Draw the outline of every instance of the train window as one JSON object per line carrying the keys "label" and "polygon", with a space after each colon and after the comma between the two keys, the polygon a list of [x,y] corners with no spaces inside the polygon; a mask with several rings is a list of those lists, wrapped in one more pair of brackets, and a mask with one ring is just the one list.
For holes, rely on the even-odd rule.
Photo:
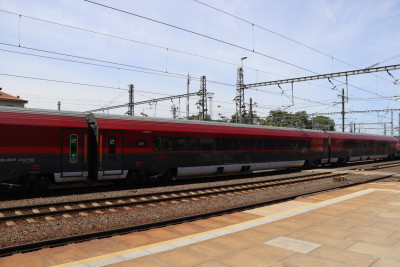
{"label": "train window", "polygon": [[160,140],[162,141],[161,144],[162,151],[172,151],[172,146],[173,142],[172,144],[172,138],[164,137]]}
{"label": "train window", "polygon": [[292,150],[296,150],[297,148],[297,141],[295,140],[289,140],[288,143],[288,148],[286,149]]}
{"label": "train window", "polygon": [[214,139],[208,138],[201,138],[199,139],[200,143],[200,150],[203,151],[207,151],[214,150]]}
{"label": "train window", "polygon": [[251,140],[243,139],[236,139],[234,144],[235,150],[247,150],[251,149]]}
{"label": "train window", "polygon": [[187,138],[175,138],[174,141],[174,146],[175,144],[174,150],[177,151],[187,151],[188,149],[188,143]]}
{"label": "train window", "polygon": [[234,140],[232,139],[217,139],[216,142],[216,149],[219,150],[233,150],[234,148]]}
{"label": "train window", "polygon": [[146,140],[140,139],[139,138],[136,142],[136,146],[139,148],[143,148],[146,147]]}
{"label": "train window", "polygon": [[283,150],[290,150],[295,149],[293,148],[297,145],[296,144],[294,140],[283,140],[279,141],[280,143],[280,149]]}
{"label": "train window", "polygon": [[71,134],[70,137],[70,156],[69,154],[70,163],[74,163],[73,164],[78,162],[78,135],[76,134]]}
{"label": "train window", "polygon": [[308,142],[305,140],[299,140],[297,141],[298,145],[298,148],[299,150],[308,149]]}
{"label": "train window", "polygon": [[264,148],[263,140],[259,140],[256,139],[252,140],[252,149],[255,150],[263,150]]}
{"label": "train window", "polygon": [[385,147],[383,148],[389,148],[389,143],[384,142],[386,143],[384,143]]}
{"label": "train window", "polygon": [[114,155],[116,154],[116,137],[114,136],[109,136],[109,140],[108,145],[109,154]]}
{"label": "train window", "polygon": [[368,147],[368,143],[369,142],[366,141],[362,142],[362,147],[363,149],[367,149]]}
{"label": "train window", "polygon": [[264,140],[264,150],[278,150],[279,148],[279,141],[277,140]]}
{"label": "train window", "polygon": [[296,140],[293,140],[291,145],[291,149],[295,150],[299,150],[300,146],[299,143],[300,145],[300,141]]}
{"label": "train window", "polygon": [[153,140],[153,151],[159,151],[161,141],[160,139],[162,138],[158,137],[154,137]]}
{"label": "train window", "polygon": [[345,141],[344,144],[344,148],[346,149],[350,149],[355,148],[355,144],[356,146],[355,142],[351,141]]}
{"label": "train window", "polygon": [[188,152],[189,151],[198,151],[200,150],[199,139],[200,138],[189,138]]}
{"label": "train window", "polygon": [[169,137],[154,137],[153,140],[153,151],[172,151],[173,145],[173,139]]}

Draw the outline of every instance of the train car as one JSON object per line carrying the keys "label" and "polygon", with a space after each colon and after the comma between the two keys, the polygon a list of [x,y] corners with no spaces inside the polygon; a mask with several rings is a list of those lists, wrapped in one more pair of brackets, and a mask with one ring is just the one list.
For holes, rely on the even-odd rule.
{"label": "train car", "polygon": [[0,186],[33,188],[35,192],[44,190],[49,183],[82,182],[89,183],[120,180],[129,181],[151,179],[157,180],[161,178],[172,179],[230,174],[272,169],[297,168],[305,166],[313,167],[327,163],[343,163],[360,160],[390,158],[394,157],[398,150],[398,139],[392,137],[331,132],[223,123],[160,119],[75,112],[0,107]]}
{"label": "train car", "polygon": [[19,108],[1,107],[0,112],[0,182],[2,186],[11,187],[17,185],[32,186],[36,190],[46,187],[49,180],[61,181],[64,179],[68,180],[72,176],[76,176],[83,177],[87,176],[89,155],[88,146],[88,124],[85,117],[85,114],[77,112],[63,112],[43,110],[36,110]]}
{"label": "train car", "polygon": [[387,158],[391,159],[395,158],[397,151],[398,141],[395,137],[387,136],[372,135],[348,133],[332,132],[327,133],[330,137],[331,146],[330,159],[330,163],[342,163],[365,160],[379,159],[383,159]]}
{"label": "train car", "polygon": [[120,179],[129,173],[141,178],[146,177],[168,176],[174,178],[210,175],[219,175],[269,169],[298,167],[302,167],[305,163],[315,164],[328,161],[328,137],[323,132],[294,129],[234,124],[178,120],[156,119],[96,114],[98,131],[100,163],[99,170],[99,178],[110,175]]}
{"label": "train car", "polygon": [[396,137],[398,142],[397,143],[397,153],[396,158],[399,158],[400,156],[400,136],[395,136],[395,139]]}

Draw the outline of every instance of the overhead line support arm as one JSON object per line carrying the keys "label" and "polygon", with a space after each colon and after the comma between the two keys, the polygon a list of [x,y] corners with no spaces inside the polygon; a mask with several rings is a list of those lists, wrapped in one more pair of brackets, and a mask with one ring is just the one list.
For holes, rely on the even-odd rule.
{"label": "overhead line support arm", "polygon": [[348,71],[333,73],[316,75],[296,78],[279,80],[266,82],[262,82],[250,84],[244,84],[243,86],[244,88],[248,88],[266,86],[276,85],[289,83],[302,82],[321,79],[325,79],[341,77],[346,76],[363,74],[387,71],[400,69],[400,64],[395,65],[387,66],[373,68],[363,69]]}
{"label": "overhead line support arm", "polygon": [[[137,102],[130,104],[130,103],[119,105],[107,107],[91,110],[87,111],[90,112],[98,112],[106,110],[119,108],[126,107],[132,105],[138,105],[152,103],[162,101],[169,100],[186,97],[188,96],[188,94],[180,94],[182,95],[178,95],[160,98]],[[195,93],[189,93],[189,97],[190,96],[195,96],[200,94],[197,92],[193,92]]]}

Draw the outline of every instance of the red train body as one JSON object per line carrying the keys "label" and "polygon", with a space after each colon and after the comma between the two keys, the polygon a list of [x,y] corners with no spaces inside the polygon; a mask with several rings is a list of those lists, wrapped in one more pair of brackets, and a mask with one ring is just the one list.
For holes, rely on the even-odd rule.
{"label": "red train body", "polygon": [[156,178],[163,177],[172,178],[227,174],[269,169],[299,167],[306,165],[315,166],[327,163],[344,163],[348,161],[389,158],[394,157],[398,151],[398,140],[392,137],[270,127],[177,120],[155,119],[136,117],[91,114],[43,110],[23,109],[3,107],[0,111],[0,183],[4,186],[32,186],[38,189],[45,188],[49,182],[61,183],[66,182]]}

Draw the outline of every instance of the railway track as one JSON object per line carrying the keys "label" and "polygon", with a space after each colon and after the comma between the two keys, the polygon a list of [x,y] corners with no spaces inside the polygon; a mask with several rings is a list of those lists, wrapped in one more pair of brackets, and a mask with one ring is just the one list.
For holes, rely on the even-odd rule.
{"label": "railway track", "polygon": [[[76,215],[83,216],[88,216],[88,212],[102,213],[107,212],[116,212],[120,209],[128,210],[132,208],[140,208],[146,205],[164,205],[169,202],[176,203],[180,201],[187,201],[219,197],[224,195],[241,194],[257,190],[264,190],[276,187],[281,187],[299,183],[308,182],[330,178],[338,182],[346,181],[342,177],[347,174],[341,173],[333,173],[328,171],[324,172],[304,175],[296,177],[273,179],[255,182],[246,182],[238,184],[213,187],[204,187],[196,189],[191,189],[172,192],[156,193],[135,195],[107,198],[103,198],[46,204],[1,208],[0,211],[0,226],[5,223],[6,226],[12,226],[19,222],[24,221],[28,223],[34,223],[43,218],[46,220],[51,220],[63,218],[69,218]],[[387,162],[362,168],[360,166],[352,167],[348,170],[361,170],[365,171],[391,168],[400,166],[400,162]]]}
{"label": "railway track", "polygon": [[[282,187],[298,183],[302,183],[331,178],[335,181],[341,182],[346,180],[342,176],[347,175],[343,173],[334,173],[327,171],[319,173],[309,174],[296,177],[273,179],[255,182],[246,182],[238,184],[213,187],[204,187],[196,189],[190,189],[172,192],[155,193],[125,196],[108,198],[103,198],[46,204],[1,208],[0,211],[0,227],[5,226],[12,226],[22,221],[29,223],[34,223],[41,219],[48,220],[67,218],[74,216],[88,216],[88,212],[102,213],[107,212],[116,212],[120,209],[128,210],[132,208],[140,208],[146,205],[164,205],[169,202],[176,203],[180,201],[187,201],[219,197],[224,195],[241,194],[257,190],[264,190],[276,187]],[[400,162],[387,162],[376,165],[362,167],[358,166],[352,167],[347,170],[360,170],[367,171],[398,167],[400,166]]]}
{"label": "railway track", "polygon": [[[221,210],[172,219],[137,225],[108,230],[94,232],[58,238],[47,240],[37,241],[30,243],[21,244],[13,246],[5,247],[0,248],[0,257],[22,252],[27,252],[37,250],[46,247],[51,247],[63,245],[73,242],[81,242],[97,238],[102,238],[139,231],[141,231],[170,225],[180,223],[207,218],[240,211],[281,202],[295,199],[311,194],[315,194],[332,190],[356,185],[388,178],[393,176],[391,174],[382,176],[376,177],[367,180],[354,182],[350,184],[343,184],[330,188],[312,191],[307,194],[302,193],[293,195],[288,197],[284,197],[259,203],[250,204]],[[340,176],[339,174],[325,173],[321,175],[322,174],[308,175],[306,177],[313,176],[326,176],[320,179],[328,178],[327,176],[335,177]],[[318,179],[317,177],[312,178]]]}
{"label": "railway track", "polygon": [[370,167],[363,168],[363,169],[368,171],[369,170],[375,170],[391,168],[398,167],[400,166],[400,162],[388,162],[381,164],[372,166]]}
{"label": "railway track", "polygon": [[249,193],[258,190],[263,190],[280,187],[326,179],[335,179],[338,181],[346,174],[338,173],[324,172],[326,173],[317,173],[305,175],[297,177],[283,178],[264,181],[252,182],[247,182],[233,185],[213,186],[169,192],[134,195],[129,196],[73,201],[58,203],[12,207],[4,208],[0,209],[0,222],[9,227],[21,222],[34,223],[41,219],[50,220],[69,218],[73,216],[88,216],[88,212],[102,213],[107,212],[116,212],[120,209],[128,210],[134,208],[141,208],[147,205],[165,205],[169,203],[177,204],[180,201],[196,201],[202,199],[207,199],[226,196],[228,195]]}

